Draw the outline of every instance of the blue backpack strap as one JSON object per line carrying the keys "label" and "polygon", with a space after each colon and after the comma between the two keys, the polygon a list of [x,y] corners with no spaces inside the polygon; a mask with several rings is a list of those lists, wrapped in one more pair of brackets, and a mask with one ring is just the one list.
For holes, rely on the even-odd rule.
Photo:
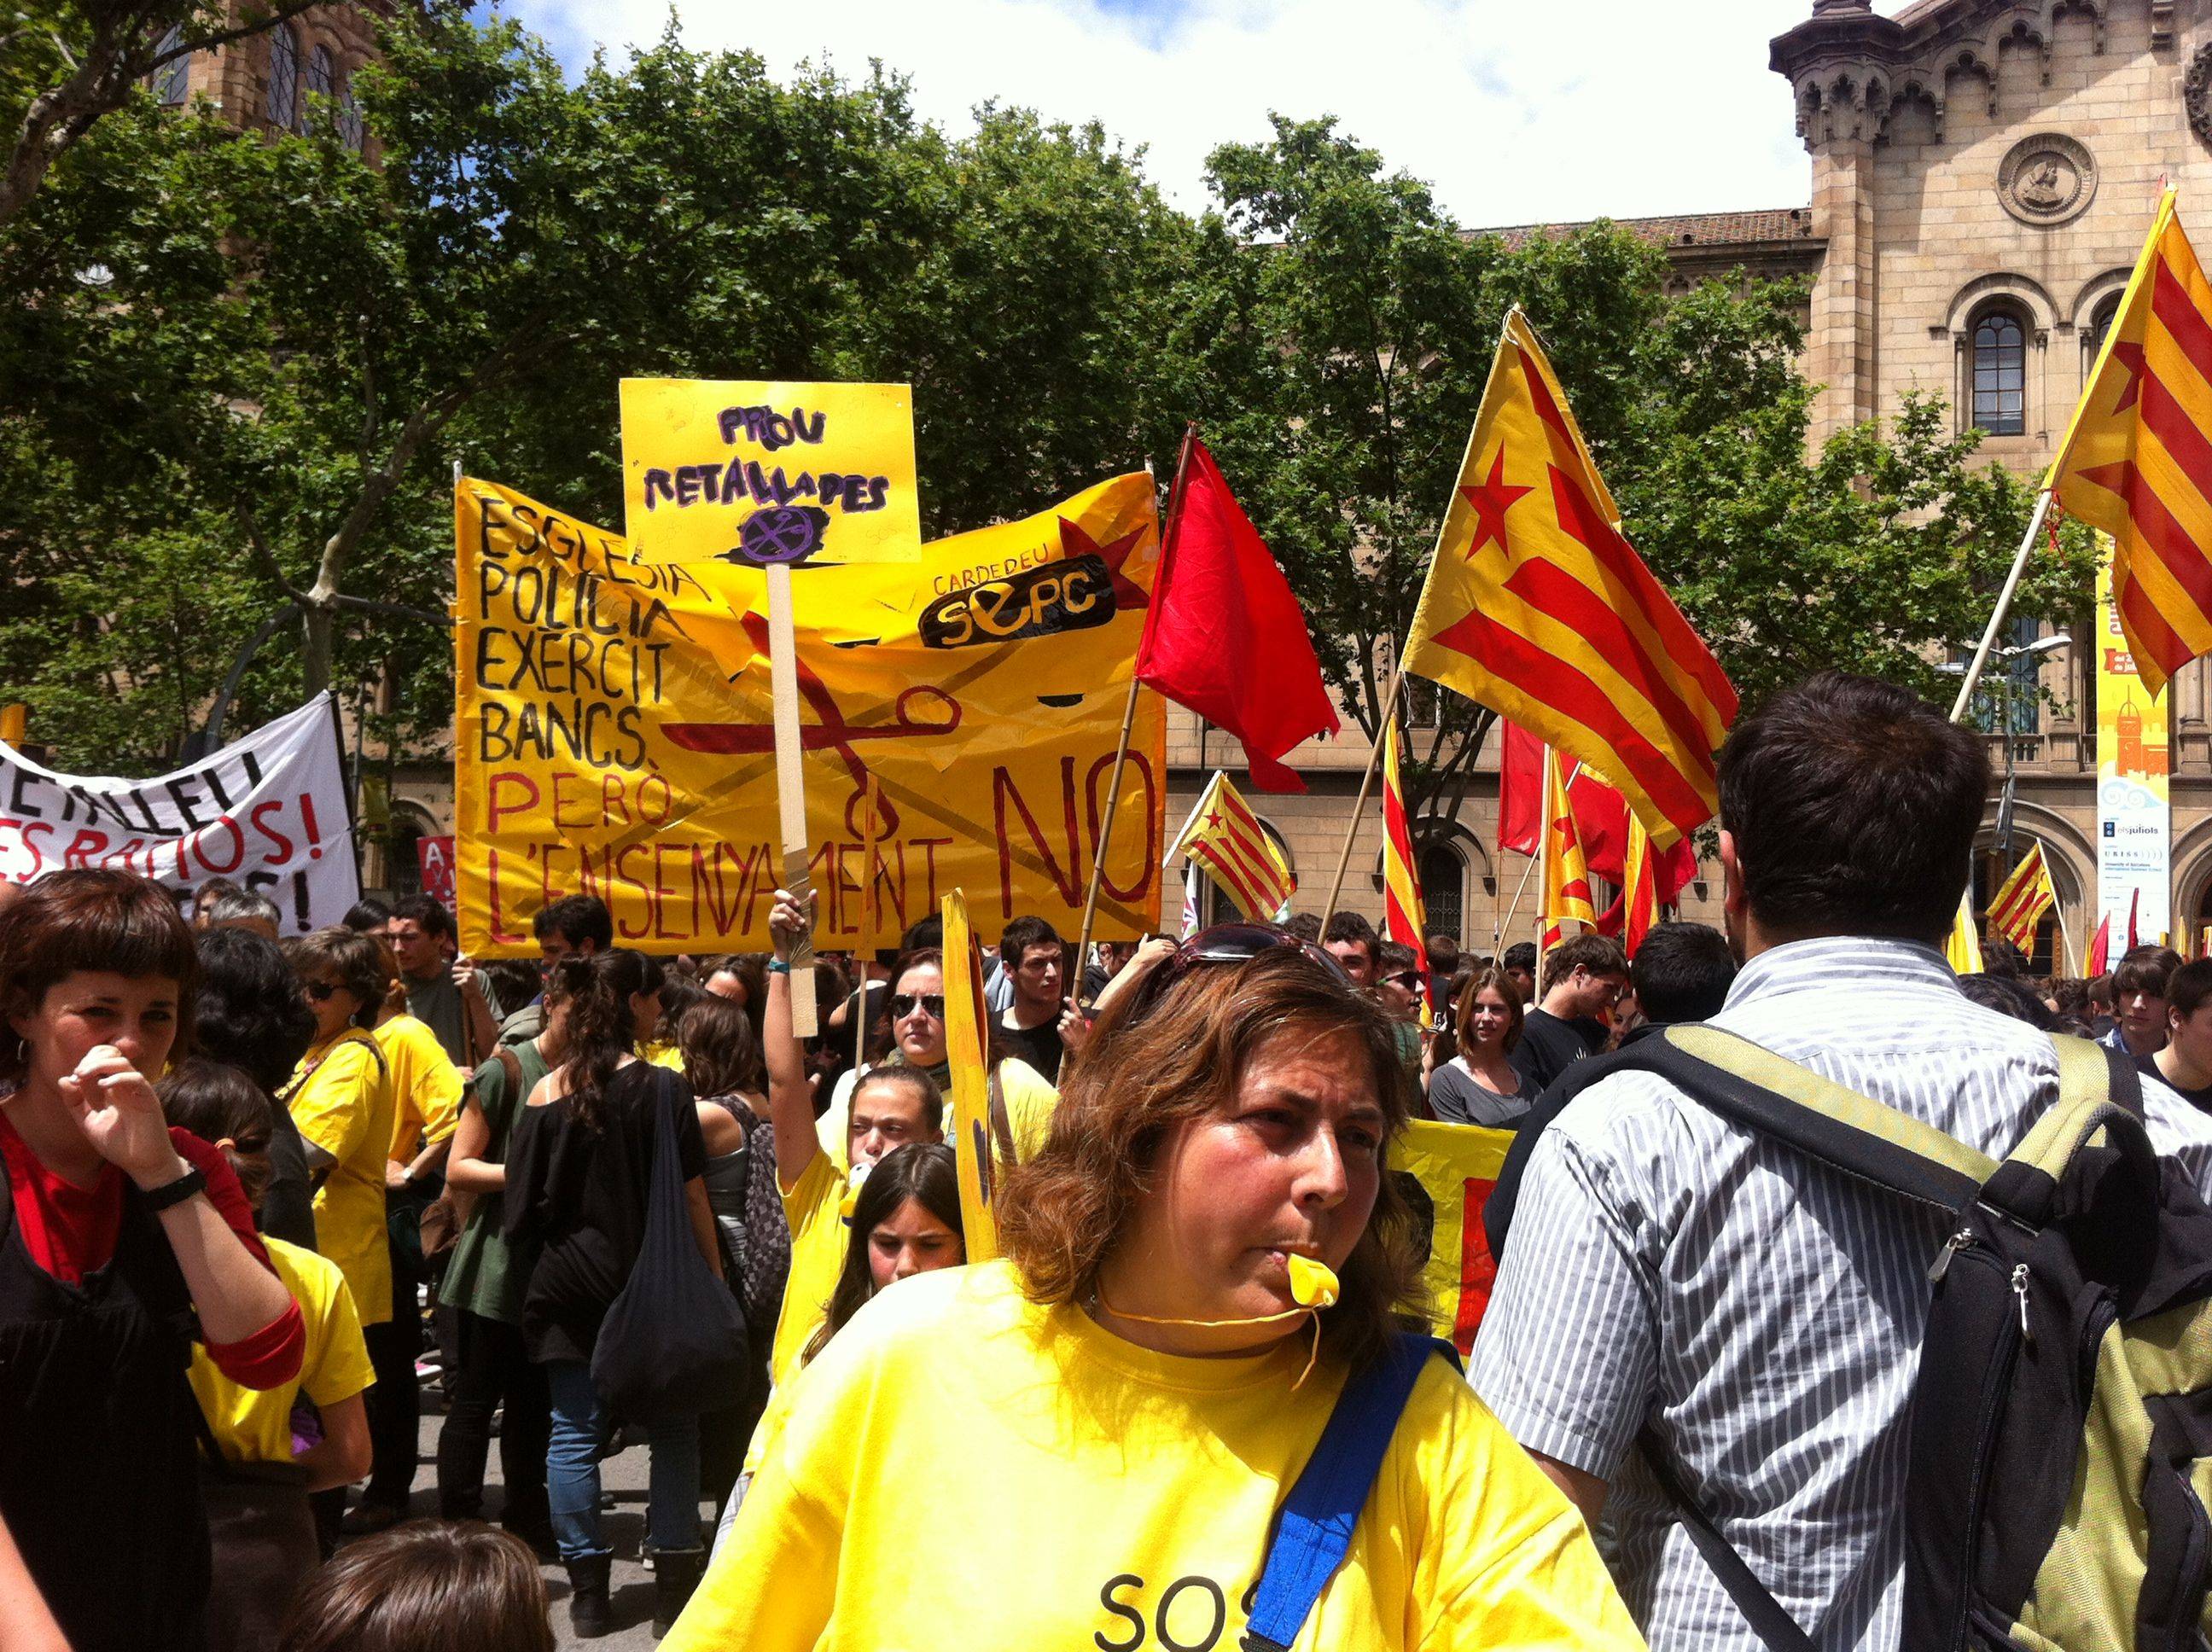
{"label": "blue backpack strap", "polygon": [[1387,1355],[1348,1379],[1311,1456],[1280,1510],[1242,1643],[1243,1652],[1287,1652],[1343,1559],[1395,1429],[1430,1353],[1440,1351],[1457,1367],[1459,1357],[1452,1345],[1414,1333],[1401,1333]]}

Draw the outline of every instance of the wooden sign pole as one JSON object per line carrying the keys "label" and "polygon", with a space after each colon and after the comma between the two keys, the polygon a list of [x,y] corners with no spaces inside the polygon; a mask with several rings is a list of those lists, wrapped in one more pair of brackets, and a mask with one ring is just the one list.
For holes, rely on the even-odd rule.
{"label": "wooden sign pole", "polygon": [[[876,926],[869,918],[875,891],[878,845],[880,829],[880,781],[871,771],[868,777],[864,802],[863,847],[864,883],[860,907],[860,944],[855,954],[858,977],[854,1011],[853,1070],[857,1073],[864,1064],[866,1033],[870,1021],[868,981],[869,946],[876,938]],[[895,983],[886,983],[887,996]]]}
{"label": "wooden sign pole", "polygon": [[[810,859],[805,795],[791,570],[787,565],[770,564],[763,569],[769,598],[769,654],[779,809],[784,861],[782,887],[804,908],[811,894]],[[815,1036],[818,1028],[811,926],[794,940],[789,962],[793,1034],[803,1038]]]}

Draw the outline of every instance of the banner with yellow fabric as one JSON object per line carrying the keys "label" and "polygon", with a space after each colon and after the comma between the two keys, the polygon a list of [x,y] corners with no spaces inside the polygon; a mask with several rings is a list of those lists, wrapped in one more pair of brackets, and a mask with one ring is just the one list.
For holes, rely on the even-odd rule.
{"label": "banner with yellow fabric", "polygon": [[1435,1334],[1453,1342],[1463,1356],[1469,1352],[1492,1292],[1498,1268],[1481,1222],[1482,1210],[1496,1183],[1513,1140],[1513,1133],[1458,1124],[1416,1120],[1407,1126],[1393,1156],[1393,1169],[1416,1213],[1416,1234],[1426,1236],[1424,1272]]}
{"label": "banner with yellow fabric", "polygon": [[987,1056],[989,1014],[979,952],[975,946],[963,894],[957,890],[945,895],[942,903],[945,1005],[951,1114],[946,1133],[955,1150],[967,1262],[987,1262],[1000,1255],[996,1218],[1000,1152],[991,1116],[989,1067]]}
{"label": "banner with yellow fabric", "polygon": [[[457,485],[457,869],[463,946],[479,957],[534,955],[531,919],[560,896],[588,892],[611,907],[617,944],[659,953],[762,950],[781,863],[763,574],[718,561],[653,563],[634,557],[624,540],[494,483],[465,478]],[[793,574],[818,944],[828,949],[890,944],[956,886],[967,890],[987,927],[1035,913],[1072,935],[1079,926],[1158,545],[1152,479],[1134,473],[1090,488],[1049,512],[924,546],[919,562],[802,567]],[[1163,701],[1140,692],[1097,919],[1100,938],[1134,938],[1158,926],[1165,790]],[[865,788],[872,774],[880,784],[881,811],[871,851]]]}

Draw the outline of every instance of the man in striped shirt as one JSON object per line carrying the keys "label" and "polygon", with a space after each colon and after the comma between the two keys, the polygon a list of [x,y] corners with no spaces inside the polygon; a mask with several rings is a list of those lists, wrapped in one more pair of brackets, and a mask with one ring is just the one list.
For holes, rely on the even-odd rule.
{"label": "man in striped shirt", "polygon": [[[1717,1118],[1655,1076],[1630,1072],[1594,1083],[1543,1133],[1522,1183],[1514,1233],[1470,1368],[1470,1380],[1500,1418],[1605,1534],[1619,1583],[1656,1652],[1759,1648],[1759,1642],[1678,1524],[1639,1453],[1639,1434],[1667,1459],[1765,1586],[1824,1652],[1899,1652],[1908,1412],[1942,1222],[1906,1203]],[[2057,1096],[2056,1054],[2046,1036],[1964,999],[1938,948],[1955,914],[1989,785],[1980,736],[1951,726],[1901,689],[1828,674],[1783,694],[1733,733],[1721,762],[1721,849],[1729,936],[1746,963],[1714,1023],[2002,1157]],[[2212,1193],[2212,1122],[2149,1079],[2142,1085],[2151,1137]]]}

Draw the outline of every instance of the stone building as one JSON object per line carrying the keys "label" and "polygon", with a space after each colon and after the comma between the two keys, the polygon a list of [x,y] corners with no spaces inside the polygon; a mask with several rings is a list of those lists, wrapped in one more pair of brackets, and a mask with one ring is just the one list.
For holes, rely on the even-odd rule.
{"label": "stone building", "polygon": [[389,15],[394,0],[356,0],[356,3],[318,5],[254,35],[165,64],[153,76],[153,90],[161,103],[176,106],[202,98],[234,123],[250,129],[282,128],[304,131],[319,96],[327,100],[326,113],[346,142],[375,161],[375,140],[364,130],[351,80],[356,70],[375,56],[372,26],[365,12]]}
{"label": "stone building", "polygon": [[[1984,453],[2026,475],[2046,465],[2079,395],[2154,213],[2162,178],[2180,186],[2185,220],[2212,177],[2212,6],[2203,0],[1921,0],[1880,15],[1866,0],[1814,0],[1810,16],[1771,42],[1771,68],[1788,79],[1812,165],[1812,231],[1825,250],[1813,301],[1807,373],[1824,387],[1814,435],[1892,411],[1909,390],[1941,391],[1960,423],[1984,431]],[[2057,648],[2039,669],[2057,710],[2016,694],[2009,733],[1991,732],[1992,757],[2002,761],[2008,738],[2019,776],[2013,854],[2042,842],[2076,948],[2094,925],[2097,829],[2094,660],[2086,648]],[[2199,933],[2212,899],[2212,748],[2203,661],[2186,668],[2170,689],[2172,890],[2177,932]],[[1991,854],[1979,869],[1984,892],[1998,869]]]}

